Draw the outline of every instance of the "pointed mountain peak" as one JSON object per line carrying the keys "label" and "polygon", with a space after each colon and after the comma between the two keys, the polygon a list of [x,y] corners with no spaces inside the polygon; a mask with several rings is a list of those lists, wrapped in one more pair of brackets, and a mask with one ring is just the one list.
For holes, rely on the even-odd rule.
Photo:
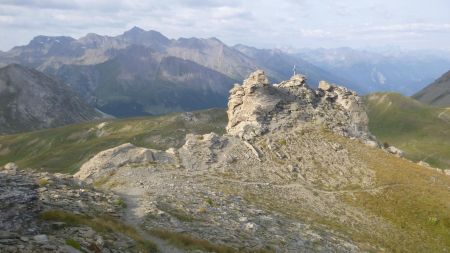
{"label": "pointed mountain peak", "polygon": [[136,26],[134,26],[134,27],[124,33],[125,34],[131,34],[142,33],[146,32],[145,30]]}
{"label": "pointed mountain peak", "polygon": [[149,45],[158,47],[159,46],[166,45],[170,40],[162,34],[160,32],[152,30],[146,31],[138,27],[133,27],[133,28],[125,32],[121,35],[120,35],[116,37],[122,39],[130,43],[140,45]]}

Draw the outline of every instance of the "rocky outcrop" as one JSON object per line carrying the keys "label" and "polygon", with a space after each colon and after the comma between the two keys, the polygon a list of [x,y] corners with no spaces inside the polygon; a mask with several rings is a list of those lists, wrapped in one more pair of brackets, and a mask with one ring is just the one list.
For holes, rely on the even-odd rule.
{"label": "rocky outcrop", "polygon": [[79,171],[73,176],[84,181],[91,183],[93,178],[98,179],[112,174],[119,168],[128,164],[138,163],[138,164],[159,162],[160,163],[166,163],[172,161],[173,159],[172,155],[163,151],[160,151],[138,147],[128,143],[100,152],[82,166]]}
{"label": "rocky outcrop", "polygon": [[291,79],[271,86],[268,79],[263,71],[259,70],[250,75],[241,85],[236,85],[230,92],[227,112],[229,120],[227,127],[227,133],[246,140],[250,140],[267,132],[310,122],[323,126],[340,135],[368,140],[373,139],[368,130],[368,118],[363,106],[361,99],[356,93],[344,87],[338,86],[321,81],[318,89],[314,90],[307,85],[305,76],[295,75]]}

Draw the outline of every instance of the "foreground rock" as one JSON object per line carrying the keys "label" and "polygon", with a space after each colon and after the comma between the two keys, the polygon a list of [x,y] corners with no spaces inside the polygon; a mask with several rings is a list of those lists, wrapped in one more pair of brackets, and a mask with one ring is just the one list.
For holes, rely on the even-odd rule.
{"label": "foreground rock", "polygon": [[81,187],[70,175],[42,173],[20,170],[16,167],[12,169],[11,164],[0,169],[0,252],[4,253],[65,252],[69,253],[84,252],[139,252],[139,243],[128,235],[118,231],[106,230],[100,221],[109,221],[112,225],[115,219],[120,219],[123,212],[123,207],[121,198],[111,192],[107,193],[94,190],[90,188]]}

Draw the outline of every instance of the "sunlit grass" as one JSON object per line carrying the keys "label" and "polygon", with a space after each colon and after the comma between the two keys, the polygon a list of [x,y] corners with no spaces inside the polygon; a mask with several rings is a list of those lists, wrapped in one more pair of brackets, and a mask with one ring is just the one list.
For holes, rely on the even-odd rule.
{"label": "sunlit grass", "polygon": [[376,93],[365,97],[369,119],[369,126],[370,130],[380,141],[389,143],[405,151],[408,158],[415,161],[424,161],[436,167],[443,169],[450,169],[450,122],[441,113],[446,109],[428,106],[420,103],[408,97],[393,93]]}

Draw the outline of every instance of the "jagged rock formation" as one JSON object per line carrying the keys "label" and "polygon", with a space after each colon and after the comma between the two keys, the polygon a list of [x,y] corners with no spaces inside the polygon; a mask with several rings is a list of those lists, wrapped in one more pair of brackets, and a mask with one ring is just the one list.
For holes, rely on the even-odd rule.
{"label": "jagged rock formation", "polygon": [[299,75],[294,76],[289,80],[271,86],[264,72],[259,70],[251,74],[248,79],[244,80],[243,85],[236,85],[231,91],[227,110],[229,121],[227,127],[227,132],[232,135],[238,136],[244,139],[249,140],[264,133],[278,130],[284,127],[290,127],[307,122],[313,122],[319,125],[321,124],[338,134],[348,137],[355,137],[368,140],[373,138],[368,132],[368,118],[360,98],[353,92],[343,87],[332,85],[324,81],[319,82],[319,89],[315,90],[308,87],[305,76]]}

